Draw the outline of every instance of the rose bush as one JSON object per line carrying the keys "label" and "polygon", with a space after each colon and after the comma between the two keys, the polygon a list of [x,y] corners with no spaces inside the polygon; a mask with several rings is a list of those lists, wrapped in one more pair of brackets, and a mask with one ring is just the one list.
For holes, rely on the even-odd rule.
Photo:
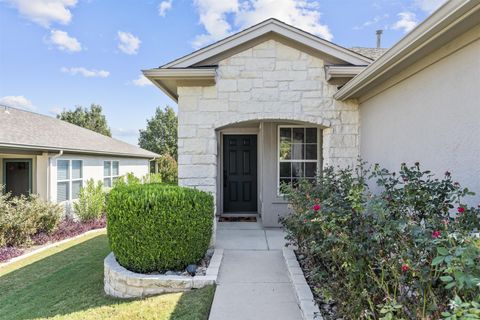
{"label": "rose bush", "polygon": [[[345,319],[433,319],[450,317],[457,311],[452,307],[457,297],[473,309],[480,298],[480,243],[474,234],[480,226],[480,209],[465,204],[464,197],[472,194],[468,189],[453,181],[450,173],[446,172],[443,178],[437,178],[429,171],[422,171],[418,163],[411,167],[402,164],[399,173],[391,172],[376,165],[371,169],[366,169],[363,162],[354,169],[336,170],[330,167],[323,170],[314,183],[302,181],[295,187],[283,186],[283,192],[291,204],[293,213],[282,220],[289,240],[298,247],[298,253],[302,255],[307,277],[317,296],[335,301],[338,312]],[[371,185],[375,185],[375,194],[369,190]]]}

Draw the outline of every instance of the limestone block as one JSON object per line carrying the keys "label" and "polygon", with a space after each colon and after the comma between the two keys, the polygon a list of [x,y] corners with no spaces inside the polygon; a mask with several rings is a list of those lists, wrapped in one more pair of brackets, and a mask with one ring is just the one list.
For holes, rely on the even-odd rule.
{"label": "limestone block", "polygon": [[202,97],[206,99],[212,99],[217,98],[218,94],[217,95],[217,90],[216,86],[205,86],[207,87],[203,87],[203,92]]}
{"label": "limestone block", "polygon": [[276,55],[279,60],[296,60],[300,58],[300,51],[291,47],[278,43],[277,46],[277,55]]}
{"label": "limestone block", "polygon": [[179,96],[178,104],[181,111],[193,111],[197,110],[198,106],[198,97],[196,96]]}
{"label": "limestone block", "polygon": [[275,66],[275,62],[274,58],[257,58],[253,59],[246,59],[245,64],[245,70],[247,71],[251,70],[260,71],[269,71],[274,70]]}
{"label": "limestone block", "polygon": [[309,80],[306,80],[302,81],[292,81],[290,84],[290,90],[299,90],[304,91],[311,90],[315,90],[319,89],[320,86],[319,81]]}
{"label": "limestone block", "polygon": [[250,91],[253,85],[253,81],[250,79],[238,79],[237,85],[238,87],[238,91]]}
{"label": "limestone block", "polygon": [[229,79],[220,79],[222,80],[218,81],[217,86],[219,92],[233,92],[237,90],[237,80]]}

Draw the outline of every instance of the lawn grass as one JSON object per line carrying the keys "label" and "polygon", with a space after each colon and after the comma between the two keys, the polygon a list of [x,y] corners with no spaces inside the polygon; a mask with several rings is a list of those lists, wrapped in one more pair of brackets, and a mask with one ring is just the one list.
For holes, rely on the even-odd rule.
{"label": "lawn grass", "polygon": [[161,295],[144,299],[130,300],[117,299],[106,296],[103,291],[103,259],[109,252],[107,237],[104,232],[98,232],[50,249],[4,267],[0,268],[0,319],[43,319],[47,318],[60,319],[164,319],[207,320],[214,292],[213,286],[184,293],[178,293]]}

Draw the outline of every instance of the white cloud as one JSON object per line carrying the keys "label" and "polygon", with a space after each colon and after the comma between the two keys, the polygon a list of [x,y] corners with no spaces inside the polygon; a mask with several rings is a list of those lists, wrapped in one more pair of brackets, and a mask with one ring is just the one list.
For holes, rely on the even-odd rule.
{"label": "white cloud", "polygon": [[353,29],[355,30],[359,30],[363,29],[367,27],[374,26],[378,25],[379,23],[380,22],[388,18],[389,18],[389,14],[385,14],[383,15],[378,15],[372,18],[372,19],[365,22],[359,26],[354,26]]}
{"label": "white cloud", "polygon": [[242,28],[248,27],[269,18],[276,18],[286,23],[321,37],[329,41],[333,39],[333,35],[330,31],[328,26],[320,22],[321,13],[317,2],[309,2],[302,0],[250,0],[249,5],[244,5],[242,9],[237,15],[236,19],[240,24]]}
{"label": "white cloud", "polygon": [[415,0],[415,6],[416,6],[422,10],[430,14],[432,13],[443,4],[447,1],[445,0]]}
{"label": "white cloud", "polygon": [[5,96],[1,98],[0,99],[0,105],[4,105],[10,107],[19,108],[23,109],[34,110],[35,108],[30,100],[23,96]]}
{"label": "white cloud", "polygon": [[136,86],[144,87],[145,86],[153,86],[153,83],[147,78],[143,75],[142,74],[136,79],[132,80],[132,84]]}
{"label": "white cloud", "polygon": [[308,2],[304,0],[246,0],[242,2],[238,0],[194,0],[199,13],[200,22],[205,29],[206,33],[197,36],[192,45],[197,48],[230,35],[236,29],[244,29],[269,18],[275,18],[328,40],[332,40],[333,36],[327,25],[320,23],[321,13],[317,2]]}
{"label": "white cloud", "polygon": [[59,30],[51,30],[49,40],[49,42],[57,46],[57,48],[63,51],[73,52],[77,52],[82,50],[82,46],[81,44],[76,38],[69,36],[67,32]]}
{"label": "white cloud", "polygon": [[105,78],[109,76],[110,72],[103,70],[87,69],[83,67],[76,67],[68,68],[64,67],[60,69],[63,73],[67,73],[71,75],[75,75],[79,74],[85,77],[94,77]]}
{"label": "white cloud", "polygon": [[140,45],[141,42],[139,38],[130,33],[121,31],[118,31],[117,34],[119,42],[118,47],[120,50],[126,54],[131,55],[137,54],[139,49]]}
{"label": "white cloud", "polygon": [[405,33],[407,33],[414,29],[417,26],[418,22],[414,13],[410,12],[402,12],[398,14],[399,20],[392,25],[392,28],[396,30],[402,29]]}
{"label": "white cloud", "polygon": [[233,28],[227,20],[227,14],[229,14],[237,12],[239,8],[239,4],[237,0],[224,0],[220,1],[216,0],[195,0],[194,3],[198,10],[199,14],[200,24],[202,24],[207,33],[197,36],[192,45],[197,48],[203,46],[208,43],[221,39],[229,35]]}
{"label": "white cloud", "polygon": [[68,8],[76,6],[77,0],[7,0],[7,2],[17,9],[19,13],[28,19],[44,27],[49,27],[51,23],[56,22],[65,25],[69,24],[72,18],[72,13]]}
{"label": "white cloud", "polygon": [[159,15],[163,17],[165,16],[167,11],[171,9],[172,5],[172,0],[165,0],[160,3],[158,7],[158,11]]}

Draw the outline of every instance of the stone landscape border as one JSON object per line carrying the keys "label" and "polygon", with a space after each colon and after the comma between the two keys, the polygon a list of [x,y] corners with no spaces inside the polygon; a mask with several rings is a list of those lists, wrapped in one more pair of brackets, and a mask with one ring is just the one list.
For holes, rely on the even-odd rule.
{"label": "stone landscape border", "polygon": [[210,285],[216,284],[219,270],[223,256],[223,249],[215,249],[214,253],[207,268],[205,275],[186,276],[176,275],[155,275],[141,274],[130,271],[123,267],[117,262],[113,253],[111,253],[104,259],[104,292],[108,295],[120,298],[137,298],[164,293],[188,291],[187,290],[201,288]]}
{"label": "stone landscape border", "polygon": [[306,320],[323,320],[323,318],[318,307],[315,302],[311,289],[306,281],[305,277],[296,257],[294,250],[287,248],[283,248],[283,255],[288,271],[289,276],[293,285],[298,304],[301,310],[303,319]]}

